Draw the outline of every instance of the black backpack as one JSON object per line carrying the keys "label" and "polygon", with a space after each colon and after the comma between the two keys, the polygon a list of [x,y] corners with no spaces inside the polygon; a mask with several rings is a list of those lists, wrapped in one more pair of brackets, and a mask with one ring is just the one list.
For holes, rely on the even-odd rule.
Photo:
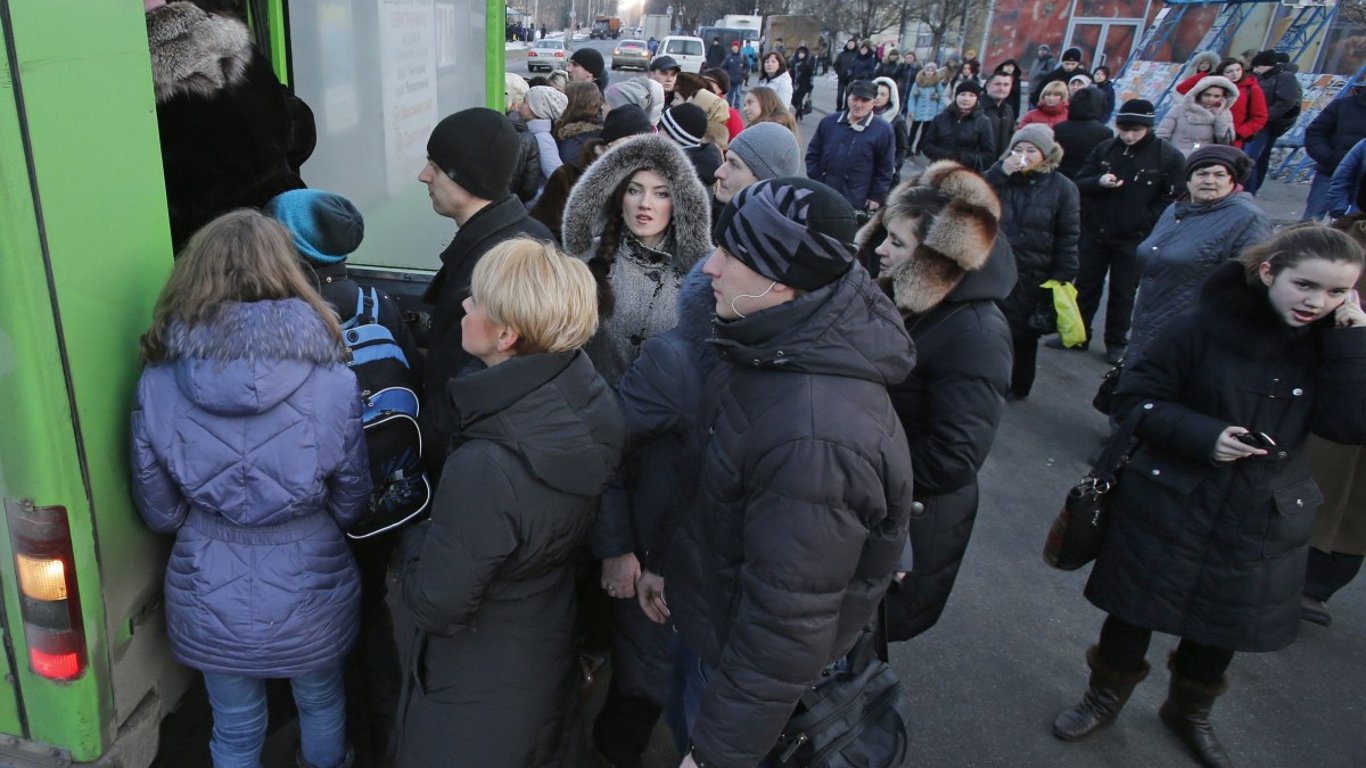
{"label": "black backpack", "polygon": [[389,330],[379,323],[379,295],[375,289],[358,288],[355,316],[342,325],[343,339],[351,354],[350,365],[358,381],[363,408],[362,417],[373,486],[370,510],[347,534],[352,539],[363,539],[393,530],[426,512],[431,500],[431,489],[423,468],[421,435],[418,426],[419,400],[411,386],[412,374],[406,355]]}

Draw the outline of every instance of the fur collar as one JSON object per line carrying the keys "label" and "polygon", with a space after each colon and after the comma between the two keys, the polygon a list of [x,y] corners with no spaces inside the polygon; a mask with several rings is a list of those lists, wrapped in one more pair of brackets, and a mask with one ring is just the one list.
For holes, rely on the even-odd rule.
{"label": "fur collar", "polygon": [[1238,99],[1240,92],[1237,86],[1231,81],[1221,76],[1206,76],[1195,84],[1185,96],[1183,102],[1189,112],[1193,106],[1206,114],[1210,111],[1198,102],[1199,96],[1205,91],[1214,87],[1221,87],[1228,95],[1226,102],[1225,110],[1229,110]]}
{"label": "fur collar", "polygon": [[685,273],[698,261],[707,257],[712,249],[710,199],[692,164],[679,146],[665,137],[656,134],[634,138],[611,149],[590,165],[571,190],[564,209],[562,229],[563,244],[567,252],[586,258],[592,254],[595,239],[603,233],[610,216],[620,216],[620,211],[609,211],[612,196],[617,187],[639,170],[648,169],[660,174],[669,182],[673,196],[672,227],[675,247],[671,254],[676,268]]}
{"label": "fur collar", "polygon": [[896,266],[887,277],[891,281],[893,299],[900,310],[921,315],[944,300],[968,272],[979,270],[986,264],[996,238],[1001,208],[996,194],[984,179],[956,162],[944,160],[932,163],[919,175],[898,186],[889,196],[887,202],[857,234],[858,257],[863,264],[873,264],[877,259],[874,250],[886,237],[884,213],[888,206],[895,206],[898,199],[916,188],[933,187],[949,198],[949,202],[936,217],[925,238],[908,261]]}
{"label": "fur collar", "polygon": [[917,74],[914,82],[921,87],[926,88],[937,85],[941,82],[941,77],[938,71],[932,74],[926,71],[922,68]]}
{"label": "fur collar", "polygon": [[336,363],[345,361],[345,349],[330,337],[322,320],[307,302],[296,298],[224,304],[209,321],[193,326],[177,321],[170,325],[167,341],[168,357],[224,361],[235,360],[297,360],[320,364]]}
{"label": "fur collar", "polygon": [[210,98],[226,87],[242,82],[254,52],[247,27],[239,21],[231,18],[209,14],[190,2],[171,2],[146,14],[156,102],[163,103],[177,96],[186,95]]}
{"label": "fur collar", "polygon": [[602,128],[600,124],[587,121],[578,121],[557,126],[554,131],[555,136],[562,141],[582,134],[600,132]]}

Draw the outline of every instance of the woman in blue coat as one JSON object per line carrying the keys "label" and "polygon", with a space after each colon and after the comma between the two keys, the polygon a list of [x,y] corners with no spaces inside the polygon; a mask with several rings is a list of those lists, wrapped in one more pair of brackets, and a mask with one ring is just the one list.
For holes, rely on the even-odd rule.
{"label": "woman in blue coat", "polygon": [[1225,673],[1236,652],[1270,652],[1292,644],[1298,629],[1310,533],[1323,496],[1311,475],[1306,440],[1310,432],[1342,444],[1366,443],[1366,320],[1355,287],[1365,261],[1361,247],[1346,234],[1313,224],[1285,229],[1213,270],[1190,309],[1167,323],[1122,376],[1116,396],[1117,414],[1140,413],[1136,431],[1140,441],[1114,492],[1114,514],[1086,588],[1086,598],[1107,614],[1096,645],[1086,655],[1093,674],[1081,702],[1056,719],[1053,732],[1063,740],[1078,740],[1113,721],[1149,668],[1145,656],[1153,631],[1182,638],[1168,664],[1171,674],[1168,696],[1158,715],[1204,767],[1232,765],[1210,722],[1211,708],[1228,685]]}
{"label": "woman in blue coat", "polygon": [[131,419],[133,492],[136,506],[151,529],[177,535],[165,578],[167,629],[175,659],[203,672],[215,720],[210,748],[215,768],[257,766],[267,727],[266,678],[290,678],[299,712],[303,765],[326,768],[351,765],[346,745],[342,661],[357,632],[358,575],[343,532],[368,508],[371,485],[355,378],[347,366],[336,317],[309,284],[284,227],[255,211],[237,210],[212,221],[191,238],[159,298],[151,327],[142,338],[143,370]]}

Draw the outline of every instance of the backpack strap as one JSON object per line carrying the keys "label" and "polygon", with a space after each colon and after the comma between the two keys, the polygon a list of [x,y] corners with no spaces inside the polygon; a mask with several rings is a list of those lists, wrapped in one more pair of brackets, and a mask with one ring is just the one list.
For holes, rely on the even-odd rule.
{"label": "backpack strap", "polygon": [[360,289],[360,295],[358,305],[358,311],[362,311],[368,323],[379,323],[379,296],[377,291],[374,287],[370,287],[367,294],[366,289]]}

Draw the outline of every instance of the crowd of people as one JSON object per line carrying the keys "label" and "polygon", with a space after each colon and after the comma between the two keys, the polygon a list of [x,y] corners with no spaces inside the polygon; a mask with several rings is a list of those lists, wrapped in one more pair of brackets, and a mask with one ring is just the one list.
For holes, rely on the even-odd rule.
{"label": "crowd of people", "polygon": [[[361,213],[341,195],[304,188],[297,173],[256,196],[171,207],[184,242],[142,342],[143,371],[131,420],[134,500],[149,526],[177,537],[166,574],[167,628],[177,660],[203,672],[212,710],[214,766],[256,766],[268,727],[266,679],[289,679],[300,718],[300,766],[568,766],[592,751],[612,766],[640,766],[657,722],[669,727],[685,767],[764,765],[800,703],[868,662],[874,638],[903,643],[934,627],[950,597],[979,509],[977,478],[1009,402],[1030,396],[1053,297],[1045,282],[1075,283],[1087,338],[1107,282],[1106,356],[1120,368],[1111,418],[1139,436],[1086,597],[1108,615],[1085,659],[1092,673],[1081,703],[1057,716],[1055,736],[1076,741],[1113,722],[1150,667],[1144,657],[1153,631],[1181,637],[1161,717],[1203,766],[1231,765],[1209,719],[1235,653],[1279,650],[1294,641],[1299,621],[1330,622],[1325,602],[1361,568],[1363,511],[1354,482],[1366,436],[1366,323],[1360,300],[1366,216],[1273,229],[1248,192],[1272,106],[1257,84],[1267,60],[1222,61],[1195,75],[1171,132],[1143,99],[1115,105],[1099,70],[1073,89],[1079,57],[1067,50],[1057,72],[1040,70],[1039,106],[1016,119],[1021,67],[1007,61],[982,84],[974,61],[942,75],[851,40],[836,60],[841,108],[821,121],[803,157],[792,108],[809,89],[810,51],[761,57],[759,84],[733,99],[744,81],[721,66],[694,76],[660,55],[645,76],[606,86],[601,55],[575,51],[565,84],[507,76],[505,111],[464,108],[434,126],[417,180],[456,231],[423,298],[427,321],[411,328],[387,295],[370,304],[345,267],[365,232]],[[435,491],[427,515],[374,537],[347,538],[377,511],[376,490],[393,475],[373,463],[353,329],[382,319],[406,363],[400,375],[419,397],[423,460]],[[157,79],[167,116],[217,105],[212,96]],[[229,24],[182,3],[148,2],[148,23]],[[580,702],[607,655],[612,681],[590,729]],[[931,163],[904,168],[916,137]]]}

